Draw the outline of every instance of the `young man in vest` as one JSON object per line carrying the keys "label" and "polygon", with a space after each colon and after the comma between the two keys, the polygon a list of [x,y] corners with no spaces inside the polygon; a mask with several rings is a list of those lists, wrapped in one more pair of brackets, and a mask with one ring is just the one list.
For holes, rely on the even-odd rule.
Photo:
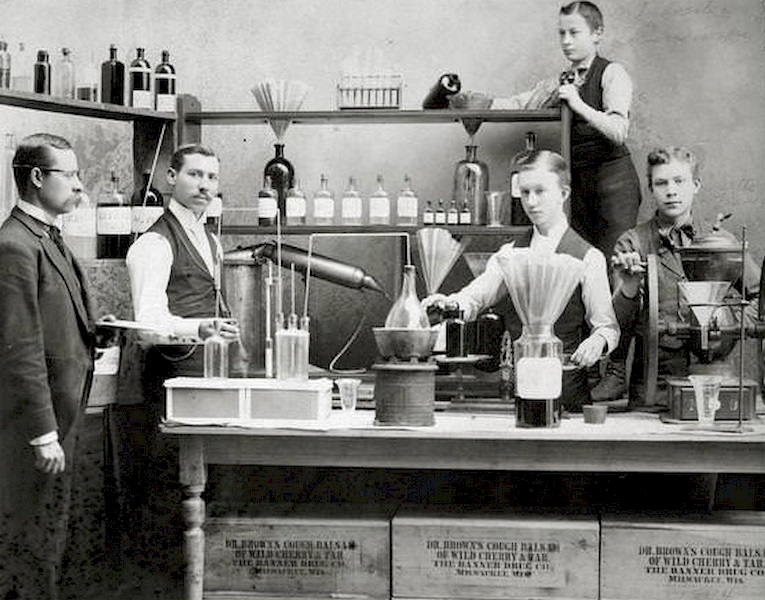
{"label": "young man in vest", "polygon": [[[460,291],[449,296],[435,294],[423,300],[423,306],[442,306],[447,302],[456,302],[464,312],[466,320],[472,320],[484,309],[509,298],[498,255],[506,255],[510,261],[515,248],[527,248],[541,255],[556,253],[566,254],[584,263],[582,278],[558,321],[554,325],[554,332],[563,341],[564,353],[571,353],[571,362],[581,368],[564,372],[563,387],[563,408],[572,412],[581,412],[582,405],[589,402],[586,368],[596,363],[604,352],[616,347],[619,336],[619,330],[611,301],[608,274],[604,255],[585,241],[570,228],[564,208],[570,193],[568,166],[561,156],[551,151],[543,150],[529,153],[520,159],[518,179],[523,207],[533,225],[533,230],[515,241],[502,247],[487,263],[485,272]],[[513,339],[520,337],[521,322],[511,305],[506,325]]]}

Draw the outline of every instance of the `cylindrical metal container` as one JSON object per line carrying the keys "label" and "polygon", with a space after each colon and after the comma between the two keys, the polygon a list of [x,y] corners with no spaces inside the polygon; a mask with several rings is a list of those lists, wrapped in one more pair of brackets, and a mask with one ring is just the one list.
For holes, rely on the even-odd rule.
{"label": "cylindrical metal container", "polygon": [[264,346],[265,332],[264,309],[265,304],[264,291],[260,272],[262,268],[252,256],[252,250],[240,250],[224,254],[222,285],[225,299],[233,318],[238,319],[242,340],[248,355],[250,370],[264,368]]}
{"label": "cylindrical metal container", "polygon": [[434,416],[435,394],[435,374],[437,366],[431,363],[391,363],[377,363],[371,367],[376,376],[374,392],[375,408],[375,425],[432,426],[435,422]]}

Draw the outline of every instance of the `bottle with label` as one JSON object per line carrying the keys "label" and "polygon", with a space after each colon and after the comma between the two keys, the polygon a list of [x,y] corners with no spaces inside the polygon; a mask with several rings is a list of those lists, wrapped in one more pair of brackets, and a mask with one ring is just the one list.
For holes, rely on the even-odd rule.
{"label": "bottle with label", "polygon": [[97,248],[97,222],[96,207],[86,193],[82,191],[79,195],[77,207],[68,213],[62,215],[62,235],[67,245],[78,259],[94,259],[98,257]]}
{"label": "bottle with label", "polygon": [[145,52],[144,48],[136,48],[137,57],[131,62],[129,69],[130,93],[130,106],[138,108],[154,109],[154,98],[151,89],[151,69],[150,64],[145,58]]}
{"label": "bottle with label", "polygon": [[427,200],[423,212],[423,225],[431,225],[435,224],[435,214],[430,200]]}
{"label": "bottle with label", "polygon": [[278,202],[277,194],[272,185],[270,176],[265,175],[263,187],[258,194],[258,224],[261,226],[275,226],[279,217]]}
{"label": "bottle with label", "polygon": [[71,50],[68,48],[61,48],[62,56],[55,66],[54,75],[55,79],[54,94],[60,97],[71,99],[75,98],[75,67],[71,55]]}
{"label": "bottle with label", "polygon": [[463,200],[460,210],[459,219],[459,224],[464,225],[470,225],[472,221],[472,215],[470,206],[468,200]]}
{"label": "bottle with label", "polygon": [[8,45],[6,41],[0,39],[0,89],[10,89],[11,85],[11,56],[8,50]]}
{"label": "bottle with label", "polygon": [[562,414],[562,364],[563,348],[561,340],[554,335],[552,325],[543,323],[523,324],[522,335],[513,343],[514,370],[516,377],[516,427],[527,428],[551,428],[560,426]]}
{"label": "bottle with label", "polygon": [[326,176],[322,173],[321,178],[321,186],[314,196],[313,201],[313,210],[314,224],[319,225],[330,225],[334,224],[335,201],[334,196],[328,188],[328,181]]}
{"label": "bottle with label", "polygon": [[444,206],[443,200],[439,199],[435,213],[434,223],[437,225],[446,225],[446,212]]}
{"label": "bottle with label", "polygon": [[286,225],[303,225],[306,223],[307,211],[307,204],[305,195],[301,189],[299,179],[295,184],[288,192],[285,204],[286,218]]}
{"label": "bottle with label", "polygon": [[356,181],[354,177],[350,177],[348,187],[344,192],[341,201],[341,224],[346,225],[356,226],[362,224],[363,205],[361,197],[356,188]]}
{"label": "bottle with label", "polygon": [[164,206],[163,195],[152,185],[151,178],[151,169],[146,169],[143,173],[143,183],[141,188],[135,191],[131,200],[131,216],[132,222],[131,231],[135,237],[146,231],[162,214],[164,210]]}
{"label": "bottle with label", "polygon": [[284,144],[278,143],[274,145],[275,151],[275,155],[266,165],[264,169],[264,176],[270,177],[272,185],[277,194],[278,206],[281,218],[285,218],[285,207],[287,194],[294,184],[294,170],[293,166],[284,156]]}
{"label": "bottle with label", "polygon": [[384,187],[383,176],[378,174],[377,177],[377,189],[369,196],[369,225],[390,225],[390,201],[389,196]]}
{"label": "bottle with label", "polygon": [[98,258],[124,258],[131,243],[132,214],[130,205],[126,201],[125,197],[120,189],[118,176],[112,171],[110,184],[106,188],[99,198],[96,215],[97,219],[97,252]]}
{"label": "bottle with label", "polygon": [[34,92],[42,94],[51,94],[51,67],[49,61],[49,53],[45,50],[38,50],[37,55],[37,60],[34,66]]}
{"label": "bottle with label", "polygon": [[174,67],[170,62],[170,55],[168,50],[163,50],[161,54],[161,63],[155,68],[155,107],[157,111],[166,112],[175,112],[177,108],[176,85],[176,72]]}
{"label": "bottle with label", "polygon": [[412,188],[410,176],[406,175],[404,178],[404,188],[400,193],[397,199],[396,210],[396,225],[413,226],[418,224],[419,208],[419,200]]}
{"label": "bottle with label", "polygon": [[531,222],[525,212],[522,205],[520,189],[518,185],[518,173],[517,164],[520,158],[531,152],[536,151],[536,133],[527,131],[525,141],[525,150],[515,155],[511,161],[510,174],[511,208],[511,225],[516,226],[530,226]]}
{"label": "bottle with label", "polygon": [[446,219],[448,225],[459,225],[459,212],[456,201],[452,200],[448,209]]}
{"label": "bottle with label", "polygon": [[110,47],[110,56],[109,60],[103,62],[101,66],[101,102],[118,105],[125,105],[125,100],[124,86],[125,80],[125,64],[117,59],[117,47],[113,43]]}

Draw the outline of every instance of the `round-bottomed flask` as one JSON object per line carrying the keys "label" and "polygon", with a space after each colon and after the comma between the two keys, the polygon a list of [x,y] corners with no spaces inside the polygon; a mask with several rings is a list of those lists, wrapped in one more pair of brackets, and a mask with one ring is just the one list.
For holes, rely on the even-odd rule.
{"label": "round-bottomed flask", "polygon": [[229,364],[228,349],[229,341],[220,335],[219,325],[216,322],[216,327],[214,333],[204,340],[204,377],[209,378],[229,378]]}
{"label": "round-bottomed flask", "polygon": [[527,428],[548,428],[559,427],[562,414],[562,369],[563,347],[561,340],[553,334],[552,324],[531,323],[523,326],[522,334],[513,344],[514,367],[516,379],[515,399],[516,407],[516,427]]}
{"label": "round-bottomed flask", "polygon": [[422,307],[416,293],[416,271],[414,265],[405,265],[404,269],[402,286],[400,294],[389,311],[385,321],[385,328],[426,329],[431,326],[426,312]]}
{"label": "round-bottomed flask", "polygon": [[472,224],[479,225],[486,225],[486,200],[485,195],[489,188],[489,173],[488,166],[477,158],[477,145],[466,145],[466,157],[457,163],[455,169],[452,199],[458,203],[465,201],[472,207]]}

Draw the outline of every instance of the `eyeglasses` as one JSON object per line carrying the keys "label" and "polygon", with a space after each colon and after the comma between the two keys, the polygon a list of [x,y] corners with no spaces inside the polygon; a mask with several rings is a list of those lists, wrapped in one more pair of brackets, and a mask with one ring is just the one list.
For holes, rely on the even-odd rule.
{"label": "eyeglasses", "polygon": [[12,167],[15,168],[23,168],[32,169],[36,168],[45,173],[61,173],[66,179],[80,178],[81,172],[78,170],[66,170],[54,168],[39,167],[35,165],[19,164],[13,164]]}

